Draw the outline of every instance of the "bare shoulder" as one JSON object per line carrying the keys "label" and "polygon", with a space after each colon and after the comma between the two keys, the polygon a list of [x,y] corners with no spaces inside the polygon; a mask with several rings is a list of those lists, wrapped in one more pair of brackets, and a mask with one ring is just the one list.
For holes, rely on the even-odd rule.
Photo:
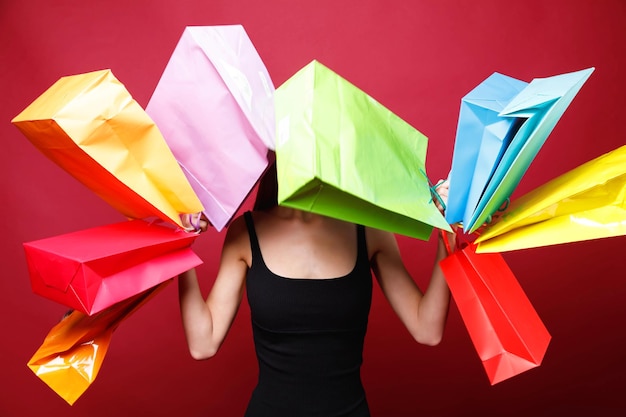
{"label": "bare shoulder", "polygon": [[368,249],[368,253],[373,272],[388,298],[392,287],[393,283],[403,282],[412,282],[404,265],[397,240],[396,235],[390,232],[372,228],[366,228],[366,234]]}
{"label": "bare shoulder", "polygon": [[222,251],[222,256],[225,257],[235,258],[246,261],[247,265],[250,263],[251,255],[249,235],[245,219],[243,215],[240,215],[233,220],[229,225],[227,229]]}
{"label": "bare shoulder", "polygon": [[370,259],[375,258],[380,252],[387,253],[391,251],[393,253],[398,251],[397,241],[394,234],[390,232],[374,228],[366,227],[366,237],[369,255]]}

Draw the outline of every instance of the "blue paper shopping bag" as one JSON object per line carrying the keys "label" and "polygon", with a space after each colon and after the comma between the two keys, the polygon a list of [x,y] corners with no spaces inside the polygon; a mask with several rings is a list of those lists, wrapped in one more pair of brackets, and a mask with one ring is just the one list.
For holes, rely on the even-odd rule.
{"label": "blue paper shopping bag", "polygon": [[485,223],[492,214],[510,197],[533,160],[563,114],[595,68],[589,68],[584,70],[568,73],[546,78],[536,78],[510,102],[499,114],[504,118],[511,118],[522,119],[523,123],[509,145],[489,182],[469,223],[464,226],[468,232],[473,232]]}
{"label": "blue paper shopping bag", "polygon": [[495,72],[462,98],[453,155],[452,168],[449,176],[450,186],[446,215],[448,223],[468,223],[490,178],[519,125],[515,118],[504,118],[498,115],[514,97],[527,86],[527,83]]}

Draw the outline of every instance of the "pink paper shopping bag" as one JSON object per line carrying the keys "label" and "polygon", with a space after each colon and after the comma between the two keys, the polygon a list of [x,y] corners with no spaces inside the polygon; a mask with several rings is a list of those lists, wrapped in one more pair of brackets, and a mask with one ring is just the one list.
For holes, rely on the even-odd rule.
{"label": "pink paper shopping bag", "polygon": [[230,221],[268,165],[268,150],[274,148],[274,87],[265,66],[241,24],[218,26],[192,26],[185,29],[145,110],[156,123],[204,206],[206,216],[218,231]]}

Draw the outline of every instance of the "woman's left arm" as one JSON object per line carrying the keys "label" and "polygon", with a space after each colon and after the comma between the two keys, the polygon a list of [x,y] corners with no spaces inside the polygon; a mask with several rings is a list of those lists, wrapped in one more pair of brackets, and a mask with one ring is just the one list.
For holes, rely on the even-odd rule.
{"label": "woman's left arm", "polygon": [[[416,341],[426,345],[437,345],[442,339],[449,308],[450,298],[450,292],[438,262],[447,256],[447,249],[443,240],[443,235],[439,234],[435,260],[430,281],[426,291],[422,292],[404,265],[395,236],[391,233],[375,229],[368,229],[367,239],[370,250],[372,268],[383,292],[394,310]],[[445,203],[447,199],[447,182],[439,186],[437,190]],[[438,204],[439,209],[443,212],[443,207]],[[450,240],[452,244],[454,240],[450,235]]]}

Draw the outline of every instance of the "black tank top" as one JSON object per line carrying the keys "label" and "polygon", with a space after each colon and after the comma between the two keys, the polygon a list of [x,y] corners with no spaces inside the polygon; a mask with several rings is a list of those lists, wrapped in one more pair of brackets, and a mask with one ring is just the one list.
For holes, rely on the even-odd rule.
{"label": "black tank top", "polygon": [[305,417],[309,416],[338,417],[363,417],[370,416],[360,375],[364,337],[366,333],[372,295],[372,279],[363,226],[357,226],[358,255],[353,270],[345,276],[327,279],[309,279],[287,278],[276,275],[267,268],[261,253],[251,213],[244,214],[250,237],[252,254],[252,263],[247,275],[247,296],[251,312],[253,334],[259,367],[259,378],[246,412],[245,417]]}

